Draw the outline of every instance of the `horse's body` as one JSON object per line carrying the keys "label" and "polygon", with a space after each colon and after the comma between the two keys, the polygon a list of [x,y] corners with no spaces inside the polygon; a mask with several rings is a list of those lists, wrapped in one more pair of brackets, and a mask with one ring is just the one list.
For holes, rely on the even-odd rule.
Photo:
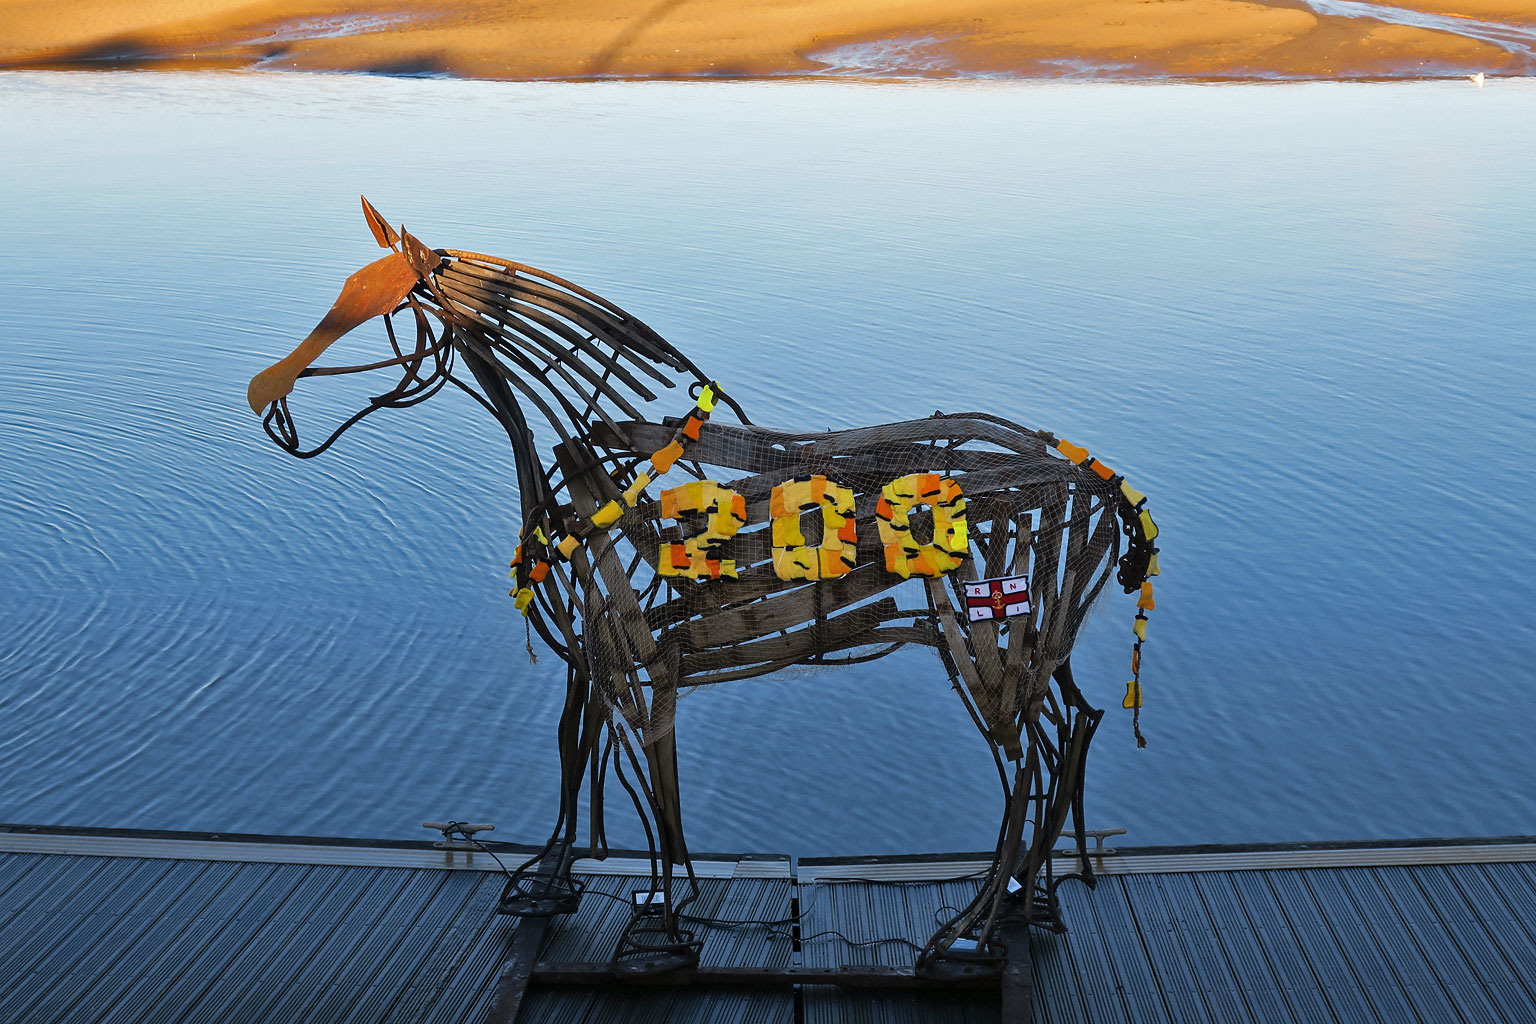
{"label": "horse's body", "polygon": [[[414,350],[395,344],[395,358],[353,369],[401,366],[403,381],[336,431],[378,408],[415,403],[450,382],[474,396],[503,424],[513,444],[525,522],[515,574],[530,623],[570,667],[561,727],[562,807],[545,857],[521,870],[503,898],[510,913],[565,911],[579,894],[567,873],[576,838],[575,807],[583,778],[592,783],[589,849],[605,850],[601,797],[609,758],[651,835],[657,887],[670,894],[661,926],[633,930],[617,954],[672,967],[697,953],[676,914],[691,896],[673,892],[673,864],[689,868],[676,775],[675,706],[679,691],[798,666],[870,660],[911,644],[934,647],[992,751],[1006,797],[997,860],[976,901],[935,935],[923,957],[932,962],[962,935],[986,944],[1000,916],[1056,924],[1048,853],[1074,809],[1081,853],[1082,760],[1098,717],[1072,683],[1068,657],[1082,617],[1117,565],[1128,590],[1145,580],[1148,537],[1137,534],[1117,477],[1060,456],[1055,437],[974,412],[828,433],[786,433],[755,426],[729,396],[721,396],[738,424],[694,409],[690,419],[651,423],[638,410],[663,388],[717,389],[688,359],[624,310],[552,275],[480,254],[428,249],[389,228],[364,201],[376,238],[393,253],[353,277],[329,316],[291,357],[252,381],[251,401],[280,445],[301,456],[299,444],[285,395],[329,341],[372,316],[411,313],[418,333]],[[876,516],[889,517],[883,487],[910,474],[941,475],[963,491],[969,524],[949,572],[909,578],[891,569]],[[842,565],[786,580],[770,520],[798,516],[775,506],[777,485],[808,478],[853,492]],[[665,525],[662,505],[639,478],[664,465],[673,474],[656,486],[709,478],[737,496],[739,532],[710,551],[713,579],[663,576],[669,549],[680,548],[689,523]],[[1028,614],[969,622],[964,582],[1029,574]],[[933,530],[933,512],[918,509],[911,520],[912,543]],[[546,448],[535,440],[525,405],[557,435]],[[454,373],[455,357],[467,364],[479,390]],[[806,543],[814,540],[814,509],[807,503]],[[1122,522],[1131,547],[1122,558]]]}

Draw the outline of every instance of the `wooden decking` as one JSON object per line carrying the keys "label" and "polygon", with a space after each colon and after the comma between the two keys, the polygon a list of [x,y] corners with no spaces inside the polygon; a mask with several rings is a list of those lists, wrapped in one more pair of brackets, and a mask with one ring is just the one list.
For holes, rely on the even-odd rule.
{"label": "wooden decking", "polygon": [[[490,856],[434,851],[429,844],[0,826],[0,1022],[397,1022],[485,1020],[517,923],[493,913],[503,876]],[[1033,934],[1032,1012],[1038,1022],[1412,1022],[1536,1021],[1536,838],[1420,843],[1124,850],[1104,859],[1096,892],[1069,882],[1062,890],[1068,935]],[[706,928],[704,968],[905,966],[933,928],[935,911],[967,900],[976,883],[964,877],[985,866],[973,857],[790,860],[788,857],[711,857],[700,862],[703,892],[692,912],[722,921],[759,922]],[[944,994],[911,991],[871,992],[813,984],[763,989],[734,986],[624,990],[601,984],[541,984],[536,973],[518,1021],[901,1022],[998,1021],[1002,1007],[995,989]],[[538,956],[544,964],[606,961],[644,865],[620,858],[580,865],[590,886],[578,913],[556,920]]]}

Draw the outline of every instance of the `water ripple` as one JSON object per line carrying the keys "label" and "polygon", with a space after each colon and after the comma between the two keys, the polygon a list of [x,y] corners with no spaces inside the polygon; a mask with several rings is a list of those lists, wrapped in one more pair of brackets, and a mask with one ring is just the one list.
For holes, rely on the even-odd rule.
{"label": "water ripple", "polygon": [[[1101,731],[1089,790],[1094,824],[1129,825],[1137,842],[1339,838],[1525,831],[1532,813],[1527,588],[1536,565],[1525,547],[1536,367],[1527,356],[1536,213],[1515,135],[1536,83],[1207,88],[1018,85],[871,89],[823,85],[542,86],[367,79],[0,74],[10,246],[1,252],[0,599],[0,820],[410,837],[427,816],[489,817],[509,839],[535,839],[554,815],[553,736],[564,672],[552,656],[530,666],[504,580],[519,508],[506,441],[459,396],[372,417],[323,458],[296,463],[267,444],[243,400],[245,381],[315,325],[346,275],[376,254],[354,206],[358,190],[435,243],[498,252],[569,274],[632,309],[711,369],[764,422],[818,430],[965,408],[992,409],[1087,444],[1152,496],[1167,538],[1155,633],[1146,653],[1148,751],[1136,751],[1116,710]],[[912,651],[869,667],[712,689],[687,698],[678,728],[691,836],[699,847],[851,852],[988,846],[996,812],[990,763],[931,656]],[[1126,602],[1111,598],[1087,626],[1075,660],[1093,701],[1117,705],[1126,656]],[[308,438],[356,408],[363,383],[305,380],[295,405]],[[432,188],[378,155],[395,150],[432,156]],[[381,338],[361,330],[340,355],[377,352]]]}

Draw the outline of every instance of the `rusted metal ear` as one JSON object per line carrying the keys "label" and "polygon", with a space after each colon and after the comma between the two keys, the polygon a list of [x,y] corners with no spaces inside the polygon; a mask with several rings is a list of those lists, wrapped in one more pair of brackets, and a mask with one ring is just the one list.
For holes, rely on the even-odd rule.
{"label": "rusted metal ear", "polygon": [[423,279],[444,262],[444,258],[426,246],[402,227],[401,232],[402,252],[413,268]]}
{"label": "rusted metal ear", "polygon": [[259,414],[270,404],[290,393],[297,378],[337,339],[368,320],[393,310],[420,280],[417,272],[403,254],[393,252],[358,271],[348,278],[337,300],[321,322],[289,355],[253,378],[248,389],[248,401],[253,411]]}
{"label": "rusted metal ear", "polygon": [[365,217],[372,232],[380,247],[387,248],[394,248],[400,239],[379,211],[363,196],[361,200]]}

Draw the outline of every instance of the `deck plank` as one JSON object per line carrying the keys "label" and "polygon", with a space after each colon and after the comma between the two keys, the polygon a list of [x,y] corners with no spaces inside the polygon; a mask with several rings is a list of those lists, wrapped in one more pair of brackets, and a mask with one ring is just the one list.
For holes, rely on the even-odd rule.
{"label": "deck plank", "polygon": [[[0,825],[0,1020],[20,1024],[177,1021],[193,1024],[476,1021],[485,1015],[516,921],[494,913],[502,875],[399,845],[196,836],[178,848],[176,835],[10,834]],[[1536,843],[1521,841],[1268,850],[1228,849],[1141,853],[1110,861],[1095,892],[1073,882],[1060,890],[1066,934],[1034,933],[1031,1005],[1036,1024],[1345,1022],[1479,1024],[1536,1018]],[[976,891],[976,856],[949,859],[895,858],[853,862],[815,861],[798,883],[786,861],[715,861],[702,874],[692,925],[705,939],[702,963],[712,967],[906,965],[944,917]],[[688,988],[644,991],[533,985],[519,1024],[635,1022],[806,1024],[991,1024],[1001,1013],[997,992],[875,992],[806,984],[799,989]],[[645,885],[634,862],[616,858],[609,866],[587,861],[589,890],[577,913],[553,922],[543,959],[605,963],[628,916],[629,890]],[[792,899],[799,899],[799,953],[789,935]]]}

